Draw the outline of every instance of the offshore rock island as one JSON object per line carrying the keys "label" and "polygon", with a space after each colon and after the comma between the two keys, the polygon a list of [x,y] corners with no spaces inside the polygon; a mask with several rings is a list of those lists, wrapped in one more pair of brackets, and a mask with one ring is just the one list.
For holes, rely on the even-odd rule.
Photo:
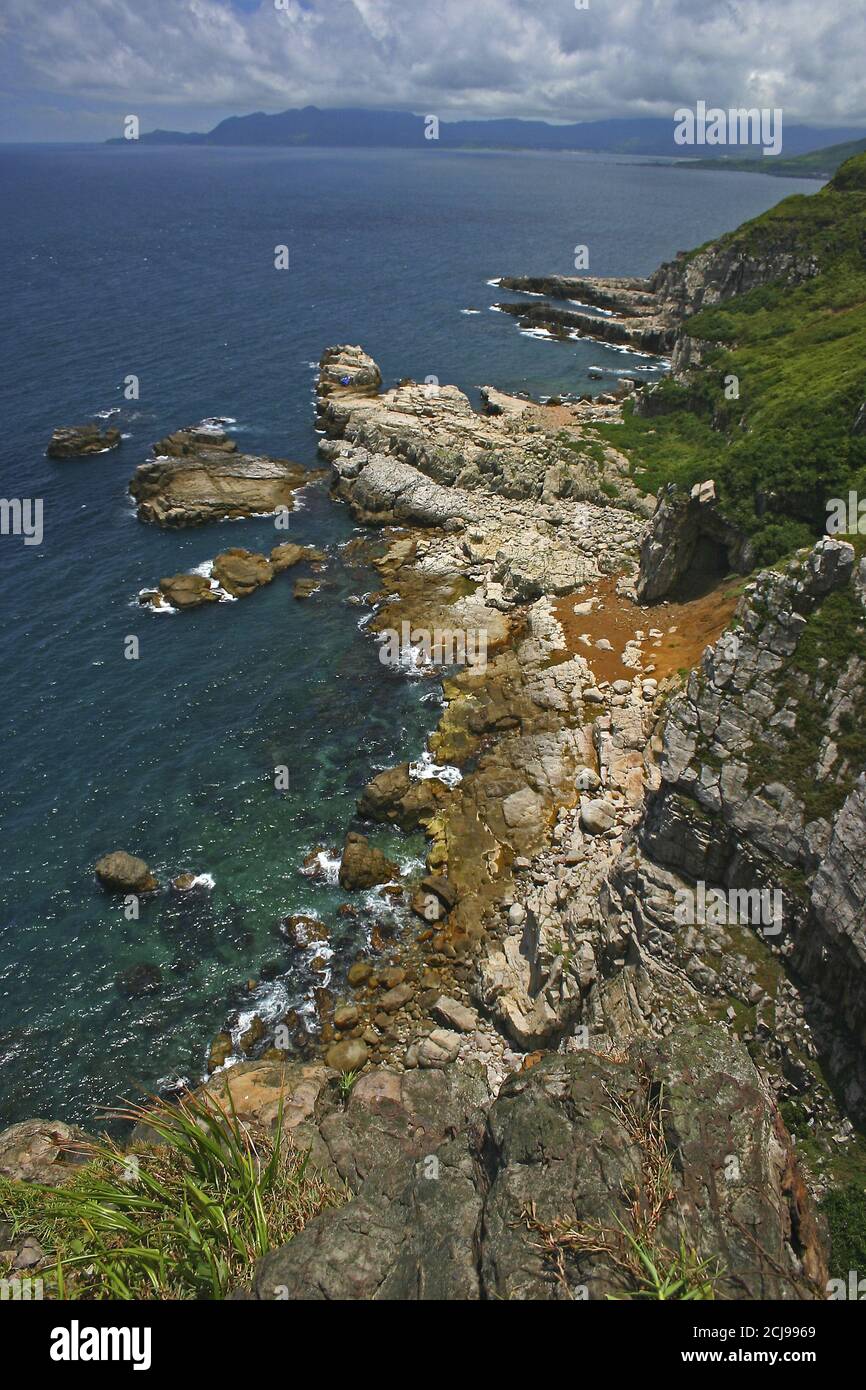
{"label": "offshore rock island", "polygon": [[[499,306],[529,325],[671,356],[671,375],[656,389],[624,389],[617,399],[535,402],[484,386],[480,412],[459,388],[404,382],[385,389],[378,365],[360,345],[334,345],[322,353],[316,395],[319,453],[330,470],[332,496],[368,531],[381,589],[367,600],[371,639],[393,629],[484,631],[487,663],[444,673],[442,714],[426,751],[440,775],[424,776],[409,762],[377,772],[358,799],[358,825],[424,831],[427,863],[408,887],[416,926],[357,955],[340,996],[322,991],[312,1035],[286,1048],[259,1020],[237,1055],[227,1032],[213,1042],[205,1093],[230,1100],[243,1122],[272,1129],[279,1109],[296,1146],[344,1197],[250,1269],[234,1296],[261,1299],[596,1299],[633,1296],[641,1281],[622,1231],[668,1254],[686,1248],[718,1298],[825,1299],[833,1246],[823,1205],[853,1172],[863,1188],[866,1111],[866,748],[859,726],[866,686],[866,553],[859,538],[822,534],[824,470],[846,489],[863,466],[863,390],[849,364],[866,339],[862,230],[866,222],[866,156],[812,198],[795,198],[696,253],[682,253],[646,280],[506,276],[501,288],[541,298]],[[240,455],[217,425],[170,435],[131,483],[141,519],[175,527],[281,508],[310,474],[292,464]],[[0,1173],[55,1182],[64,1150],[46,1142],[52,1125],[36,1120],[0,1134]],[[405,890],[398,867],[347,825],[340,885]],[[304,555],[226,551],[212,575],[233,597],[251,592]],[[847,316],[826,351],[840,355],[818,389],[820,412],[800,406],[829,309]],[[174,576],[145,598],[184,607],[213,600],[210,577]],[[793,487],[789,451],[808,448],[819,477]],[[283,924],[286,937],[306,946],[322,925],[295,915]],[[782,357],[795,380],[785,399],[771,364]],[[724,394],[728,377],[742,384],[742,398]]]}

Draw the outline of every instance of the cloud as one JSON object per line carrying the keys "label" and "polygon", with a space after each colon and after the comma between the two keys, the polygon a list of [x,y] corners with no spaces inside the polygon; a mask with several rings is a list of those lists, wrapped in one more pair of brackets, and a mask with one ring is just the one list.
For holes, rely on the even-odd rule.
{"label": "cloud", "polygon": [[0,85],[6,91],[6,132],[11,91],[25,126],[39,106],[58,103],[74,125],[79,107],[105,110],[105,135],[113,134],[123,113],[138,112],[145,126],[172,123],[203,130],[227,114],[313,104],[404,108],[448,117],[516,115],[565,121],[616,115],[669,115],[674,108],[703,98],[713,105],[781,105],[787,119],[821,124],[866,122],[866,73],[862,61],[866,31],[862,0],[834,0],[833,6],[817,6],[813,0],[590,0],[584,11],[571,0],[348,0],[83,0],[57,7],[38,0],[6,0]]}

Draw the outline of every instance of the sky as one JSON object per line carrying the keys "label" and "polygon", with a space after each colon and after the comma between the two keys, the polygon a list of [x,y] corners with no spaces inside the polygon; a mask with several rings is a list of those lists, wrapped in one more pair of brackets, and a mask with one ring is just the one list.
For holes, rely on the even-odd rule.
{"label": "sky", "polygon": [[682,105],[782,107],[785,121],[824,125],[866,125],[866,4],[861,0],[529,0],[0,0],[0,140],[83,141],[122,135],[124,116],[138,115],[142,129],[208,130],[226,116],[315,104],[408,110],[448,118],[514,116],[570,121],[616,116],[669,116]]}

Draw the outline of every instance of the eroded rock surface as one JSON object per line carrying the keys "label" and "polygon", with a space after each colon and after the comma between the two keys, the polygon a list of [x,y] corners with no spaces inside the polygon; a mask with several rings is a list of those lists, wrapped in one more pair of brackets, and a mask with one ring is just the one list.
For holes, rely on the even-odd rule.
{"label": "eroded rock surface", "polygon": [[786,1131],[744,1048],[717,1029],[685,1029],[675,1041],[635,1044],[626,1058],[614,1060],[589,1053],[550,1057],[508,1081],[485,1111],[483,1092],[471,1072],[374,1073],[358,1082],[346,1110],[314,1117],[319,1136],[310,1153],[336,1168],[357,1194],[345,1207],[320,1214],[288,1245],[259,1261],[253,1285],[257,1299],[427,1300],[432,1299],[600,1299],[633,1293],[639,1288],[634,1267],[624,1260],[618,1223],[631,1230],[630,1193],[658,1198],[662,1213],[647,1239],[663,1264],[683,1239],[711,1273],[717,1296],[747,1298],[821,1298],[827,1275],[824,1252]]}
{"label": "eroded rock surface", "polygon": [[295,490],[312,480],[302,466],[288,461],[237,453],[235,442],[217,425],[192,427],[168,436],[154,445],[154,458],[138,467],[130,483],[130,491],[138,506],[138,519],[169,527],[199,526],[210,521],[274,513],[281,509],[293,510]]}

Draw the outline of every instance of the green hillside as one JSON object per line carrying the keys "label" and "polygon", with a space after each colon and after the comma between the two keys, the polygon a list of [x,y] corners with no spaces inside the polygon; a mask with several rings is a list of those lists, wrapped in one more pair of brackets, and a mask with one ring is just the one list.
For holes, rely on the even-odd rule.
{"label": "green hillside", "polygon": [[[828,500],[854,489],[866,497],[866,434],[854,425],[866,397],[866,153],[848,161],[818,194],[792,196],[716,243],[717,253],[739,252],[758,263],[771,254],[814,267],[815,273],[795,285],[777,280],[694,315],[686,324],[686,333],[704,343],[703,364],[684,385],[667,379],[659,388],[652,419],[628,412],[623,426],[606,426],[601,432],[629,453],[635,480],[649,491],[672,479],[686,486],[708,477],[715,477],[725,511],[754,537],[759,562],[768,563],[825,531]],[[732,375],[739,380],[739,399],[725,399],[725,381]]]}
{"label": "green hillside", "polygon": [[764,156],[759,149],[752,154],[739,157],[719,156],[715,158],[683,161],[683,168],[762,173],[775,176],[829,179],[844,162],[866,151],[866,138],[837,144],[796,156]]}

